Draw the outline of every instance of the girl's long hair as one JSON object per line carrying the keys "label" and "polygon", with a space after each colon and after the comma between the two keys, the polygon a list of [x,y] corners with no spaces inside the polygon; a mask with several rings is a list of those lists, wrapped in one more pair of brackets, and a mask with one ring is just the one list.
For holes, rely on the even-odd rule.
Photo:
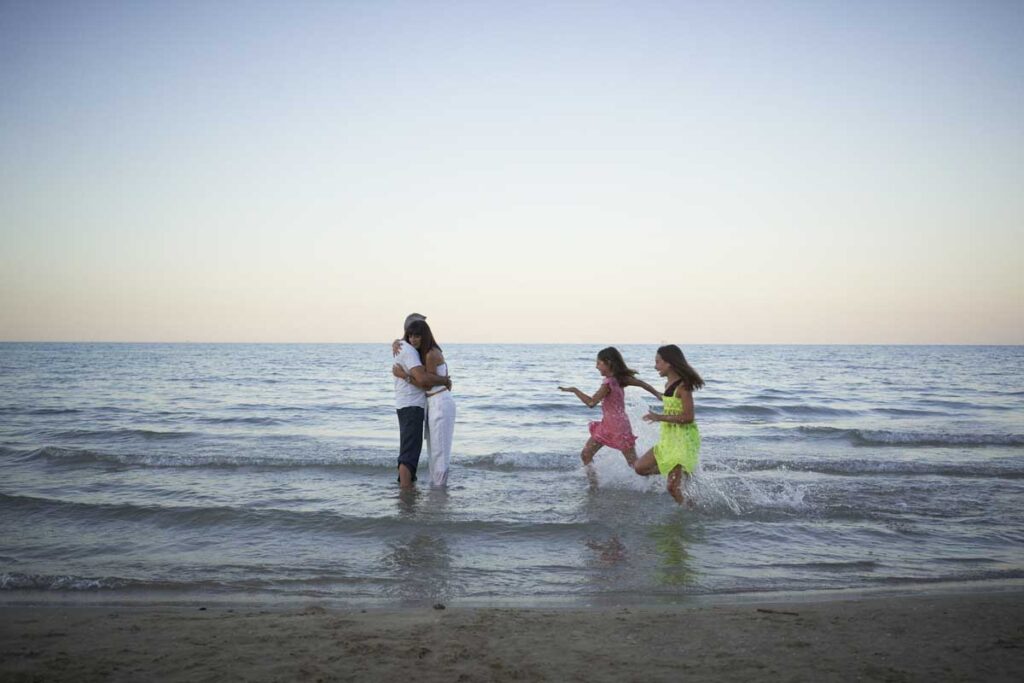
{"label": "girl's long hair", "polygon": [[426,356],[432,348],[436,348],[443,353],[443,352],[432,333],[431,329],[425,321],[421,320],[415,320],[406,329],[404,339],[407,343],[412,335],[421,336],[421,344],[419,350],[421,361],[425,363]]}
{"label": "girl's long hair", "polygon": [[682,351],[676,344],[662,346],[657,350],[657,354],[679,374],[686,389],[691,392],[701,389],[704,385],[704,381],[697,372],[687,361]]}
{"label": "girl's long hair", "polygon": [[614,347],[607,347],[598,352],[597,357],[600,360],[608,364],[614,376],[621,387],[625,387],[629,378],[636,376],[637,372],[629,368],[626,364],[620,352]]}

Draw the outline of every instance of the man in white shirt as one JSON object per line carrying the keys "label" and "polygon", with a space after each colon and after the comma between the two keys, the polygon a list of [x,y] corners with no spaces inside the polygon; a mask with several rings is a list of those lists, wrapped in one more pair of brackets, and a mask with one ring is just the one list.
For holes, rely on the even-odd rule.
{"label": "man in white shirt", "polygon": [[[403,340],[399,340],[393,347],[395,354],[395,363],[401,366],[411,379],[395,378],[395,399],[400,431],[400,453],[398,459],[398,478],[401,489],[410,489],[417,478],[416,473],[422,448],[425,411],[427,401],[424,387],[445,384],[450,387],[450,379],[427,373],[423,366],[418,350]],[[414,312],[405,318],[404,329],[417,320],[426,320],[425,316]]]}

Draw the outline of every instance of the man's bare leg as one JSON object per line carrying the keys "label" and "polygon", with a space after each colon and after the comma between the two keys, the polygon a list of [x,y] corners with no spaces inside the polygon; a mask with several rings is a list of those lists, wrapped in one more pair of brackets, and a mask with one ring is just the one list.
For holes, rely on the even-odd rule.
{"label": "man's bare leg", "polygon": [[399,484],[401,489],[412,489],[414,483],[412,479],[412,474],[408,467],[404,464],[399,464]]}

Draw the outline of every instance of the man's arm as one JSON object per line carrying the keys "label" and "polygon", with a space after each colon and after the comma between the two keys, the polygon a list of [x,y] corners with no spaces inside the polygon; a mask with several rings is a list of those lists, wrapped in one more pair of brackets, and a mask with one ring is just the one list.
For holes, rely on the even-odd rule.
{"label": "man's arm", "polygon": [[[393,371],[396,376],[406,379],[420,388],[427,389],[442,384],[451,390],[451,382],[450,377],[443,377],[427,371],[421,363],[418,352],[412,347],[406,345],[401,350],[402,357],[399,358]],[[403,372],[398,371],[403,365],[409,368]],[[401,339],[397,343],[401,345]]]}
{"label": "man's arm", "polygon": [[439,385],[446,385],[450,390],[450,378],[437,375],[433,373],[428,373],[423,366],[417,366],[409,369],[409,374],[412,382],[419,387],[426,389]]}

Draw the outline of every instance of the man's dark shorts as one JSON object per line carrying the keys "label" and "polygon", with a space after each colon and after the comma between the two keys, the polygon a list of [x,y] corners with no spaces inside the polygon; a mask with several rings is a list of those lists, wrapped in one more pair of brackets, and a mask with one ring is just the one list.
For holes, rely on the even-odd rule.
{"label": "man's dark shorts", "polygon": [[413,482],[417,480],[416,474],[423,443],[424,422],[425,412],[424,408],[416,406],[402,408],[397,410],[400,432],[400,452],[398,460],[399,465],[405,464],[409,468]]}

